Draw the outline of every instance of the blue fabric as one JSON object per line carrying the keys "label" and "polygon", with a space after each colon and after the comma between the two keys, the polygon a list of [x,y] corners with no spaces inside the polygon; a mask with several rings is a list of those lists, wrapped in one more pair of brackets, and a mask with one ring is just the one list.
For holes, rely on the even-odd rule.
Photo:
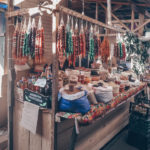
{"label": "blue fabric", "polygon": [[[8,5],[3,3],[0,3],[0,8],[5,9],[9,8],[8,7]],[[13,8],[18,9],[20,8],[16,6]]]}
{"label": "blue fabric", "polygon": [[89,102],[87,98],[87,94],[85,91],[85,95],[82,97],[76,100],[70,100],[72,101],[62,98],[61,96],[59,103],[59,110],[62,111],[76,113],[80,113],[84,114],[88,112],[90,110],[90,106]]}

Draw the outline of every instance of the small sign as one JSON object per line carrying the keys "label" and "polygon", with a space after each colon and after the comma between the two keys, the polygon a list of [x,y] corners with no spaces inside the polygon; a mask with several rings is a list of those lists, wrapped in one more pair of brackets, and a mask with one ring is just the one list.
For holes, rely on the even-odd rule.
{"label": "small sign", "polygon": [[39,106],[35,105],[31,103],[25,102],[24,105],[23,111],[22,115],[21,126],[30,131],[34,134],[36,134],[37,126],[38,119],[39,113]]}
{"label": "small sign", "polygon": [[38,79],[35,83],[34,85],[40,87],[44,88],[46,85],[46,79]]}
{"label": "small sign", "polygon": [[27,89],[25,89],[24,92],[24,101],[26,101],[37,105],[44,108],[50,108],[51,104],[51,97],[49,96],[45,96],[34,92]]}

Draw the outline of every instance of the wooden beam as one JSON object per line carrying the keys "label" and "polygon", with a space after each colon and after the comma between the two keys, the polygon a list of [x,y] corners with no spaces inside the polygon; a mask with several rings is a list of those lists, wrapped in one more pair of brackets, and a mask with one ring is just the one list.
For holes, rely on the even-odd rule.
{"label": "wooden beam", "polygon": [[[131,31],[130,30],[119,18],[112,13],[112,17],[116,19],[127,31]],[[104,4],[100,3],[101,7],[102,6],[106,11],[107,9]]]}
{"label": "wooden beam", "polygon": [[[13,113],[14,101],[14,90],[15,84],[14,86],[15,78],[15,72],[13,63],[11,50],[12,48],[12,40],[14,28],[13,23],[14,23],[13,18],[9,19],[7,17],[6,24],[6,44],[5,42],[6,46],[7,59],[8,73],[8,77],[7,92],[7,96],[8,112],[8,138],[9,136],[8,141],[8,150],[13,150],[13,115],[14,111]],[[13,0],[8,0],[8,12],[9,12],[13,11],[14,7],[13,4]]]}
{"label": "wooden beam", "polygon": [[127,32],[125,30],[116,28],[112,26],[106,25],[106,24],[95,19],[89,17],[81,14],[77,12],[63,6],[58,6],[57,9],[65,13],[78,18],[81,19],[85,20],[92,23],[100,26],[108,29],[114,30],[120,32]]}
{"label": "wooden beam", "polygon": [[112,25],[111,18],[111,0],[107,0],[107,20],[108,18],[107,22],[108,20],[107,24],[111,26]]}
{"label": "wooden beam", "polygon": [[[125,5],[131,5],[131,3],[129,2],[122,2],[112,1],[112,4]],[[95,2],[93,3],[98,2],[107,3],[107,0],[85,0],[88,2]],[[135,4],[138,6],[146,7],[150,7],[150,4]]]}
{"label": "wooden beam", "polygon": [[[142,25],[144,22],[144,14],[139,13],[139,25]],[[144,27],[143,27],[139,30],[139,34],[142,36],[143,35]]]}
{"label": "wooden beam", "polygon": [[114,12],[121,8],[123,6],[121,5],[117,5],[119,4],[116,5],[112,8],[112,12]]}
{"label": "wooden beam", "polygon": [[132,7],[131,18],[132,22],[131,23],[131,30],[133,33],[134,27],[134,19],[135,17],[133,5],[130,7]]}
{"label": "wooden beam", "polygon": [[[124,23],[131,23],[133,21],[130,19],[126,20],[119,20],[122,21]],[[134,19],[134,21],[135,23],[141,21],[138,19]],[[118,23],[118,21],[116,20],[112,20],[112,23]]]}
{"label": "wooden beam", "polygon": [[147,24],[150,23],[150,20],[145,21],[142,25],[141,25],[132,31],[135,32],[139,30]]}
{"label": "wooden beam", "polygon": [[99,12],[98,8],[99,6],[97,2],[96,3],[96,10],[95,15],[95,19],[98,20],[98,12]]}
{"label": "wooden beam", "polygon": [[58,59],[56,51],[56,42],[57,44],[56,38],[57,28],[59,24],[59,14],[58,12],[54,12],[52,15],[52,47],[53,59],[52,57],[53,61],[53,70],[52,75],[53,73],[52,88],[52,108],[51,129],[52,133],[51,138],[51,150],[53,150],[57,149],[57,128],[55,120],[55,115],[57,111],[58,105],[58,70],[59,72],[58,63]]}

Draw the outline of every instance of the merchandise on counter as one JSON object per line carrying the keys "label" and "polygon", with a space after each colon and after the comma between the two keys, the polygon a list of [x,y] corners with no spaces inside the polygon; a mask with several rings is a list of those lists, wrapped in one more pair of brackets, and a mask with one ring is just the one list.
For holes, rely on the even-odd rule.
{"label": "merchandise on counter", "polygon": [[80,113],[84,114],[88,112],[90,110],[90,106],[89,102],[87,98],[87,93],[86,91],[74,90],[74,92],[71,92],[67,90],[63,90],[62,92],[61,90],[60,96],[61,94],[59,102],[59,109],[60,111],[64,111],[76,113]]}

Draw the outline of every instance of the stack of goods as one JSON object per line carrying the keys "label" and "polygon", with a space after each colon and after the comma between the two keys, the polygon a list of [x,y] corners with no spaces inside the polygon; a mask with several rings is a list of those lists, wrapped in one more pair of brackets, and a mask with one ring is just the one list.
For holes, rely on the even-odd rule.
{"label": "stack of goods", "polygon": [[133,145],[142,150],[149,150],[150,148],[150,112],[150,101],[149,101],[145,99],[144,102],[142,99],[141,103],[131,103],[130,106],[130,118],[129,125],[128,140],[129,144]]}
{"label": "stack of goods", "polygon": [[35,26],[35,22],[34,18],[31,24],[31,20],[29,17],[29,22],[27,27],[26,22],[26,18],[23,25],[23,23],[21,23],[20,28],[18,24],[17,22],[16,27],[13,35],[13,39],[12,54],[14,60],[16,64],[24,64],[29,61],[27,60],[33,59],[34,63],[37,64],[41,64],[43,63],[44,45],[44,30],[42,26],[41,19],[41,17],[40,17],[38,25],[38,27]]}
{"label": "stack of goods", "polygon": [[22,77],[22,79],[21,80],[17,82],[17,93],[19,90],[19,94],[21,93],[20,90],[22,90],[23,96],[22,96],[24,101],[32,102],[33,103],[45,108],[49,108],[50,107],[50,103],[52,94],[52,77],[51,70],[50,66],[47,65],[46,64],[42,73],[37,73],[35,74],[31,73],[28,78]]}

